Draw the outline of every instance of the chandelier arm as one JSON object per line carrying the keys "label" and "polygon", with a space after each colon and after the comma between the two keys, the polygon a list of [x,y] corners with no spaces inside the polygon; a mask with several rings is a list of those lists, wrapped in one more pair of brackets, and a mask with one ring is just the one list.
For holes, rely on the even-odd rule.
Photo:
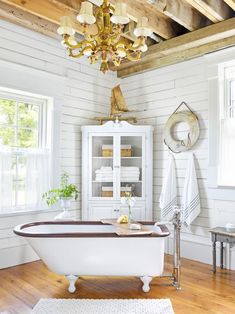
{"label": "chandelier arm", "polygon": [[117,44],[118,45],[120,38],[121,37],[120,34],[115,34],[111,36],[110,35],[109,41],[110,43],[114,42],[114,43],[115,48]]}
{"label": "chandelier arm", "polygon": [[115,8],[110,2],[109,7],[111,10],[113,15],[115,11]]}
{"label": "chandelier arm", "polygon": [[87,40],[84,40],[80,42],[76,45],[72,45],[67,41],[69,40],[65,40],[65,44],[67,45],[70,50],[76,50],[83,47],[84,45],[89,44],[93,50],[95,47],[94,43],[91,40],[91,42]]}
{"label": "chandelier arm", "polygon": [[81,50],[78,54],[74,54],[73,51],[74,50],[69,48],[68,50],[69,52],[69,56],[70,56],[74,58],[79,58],[83,56],[84,54],[83,53],[84,49]]}
{"label": "chandelier arm", "polygon": [[140,48],[140,47],[144,45],[140,44],[136,45],[138,46],[133,46],[133,44],[129,44],[126,48],[128,50],[132,50],[130,51],[134,52]]}
{"label": "chandelier arm", "polygon": [[143,46],[144,42],[142,41],[140,41],[138,45],[134,46],[133,47],[133,43],[127,45],[126,48],[126,49],[130,50],[134,51],[133,52],[137,50],[141,47]]}
{"label": "chandelier arm", "polygon": [[128,60],[132,61],[136,61],[140,60],[142,53],[139,51],[138,51],[136,56],[131,55],[133,54],[133,52],[129,53],[127,53],[127,56],[126,56]]}

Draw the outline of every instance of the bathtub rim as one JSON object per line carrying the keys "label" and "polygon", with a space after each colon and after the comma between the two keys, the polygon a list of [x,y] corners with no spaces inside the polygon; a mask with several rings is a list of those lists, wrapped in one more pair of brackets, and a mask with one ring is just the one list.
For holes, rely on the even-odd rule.
{"label": "bathtub rim", "polygon": [[[71,232],[51,233],[34,233],[28,232],[24,229],[31,227],[42,225],[104,225],[111,225],[100,221],[35,221],[18,225],[12,230],[16,235],[24,237],[37,238],[144,238],[148,237],[153,238],[157,238],[168,237],[170,234],[170,232],[166,225],[158,225],[164,234],[154,233],[147,235],[145,234],[141,235],[118,235],[114,232],[86,232],[88,233],[82,232],[77,232],[69,233]],[[153,226],[155,222],[151,221],[137,221],[146,226],[148,225]]]}

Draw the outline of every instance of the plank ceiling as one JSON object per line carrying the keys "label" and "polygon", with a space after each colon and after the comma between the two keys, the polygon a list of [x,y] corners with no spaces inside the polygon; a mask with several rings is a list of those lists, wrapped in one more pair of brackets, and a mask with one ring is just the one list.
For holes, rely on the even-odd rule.
{"label": "plank ceiling", "polygon": [[[150,47],[141,60],[136,62],[125,62],[119,67],[113,69],[118,71],[118,76],[123,77],[148,70],[179,62],[185,60],[233,45],[235,44],[235,0],[126,0],[128,14],[133,23],[125,31],[125,36],[131,40],[133,37],[132,29],[138,18],[142,16],[147,16],[154,34],[148,43]],[[82,0],[0,0],[0,17],[12,22],[26,27],[55,38],[59,39],[56,32],[59,22],[61,16],[66,15],[70,16],[74,22],[74,27],[78,33],[81,33],[81,26],[76,19]],[[100,0],[92,0],[94,4]],[[110,0],[114,4],[118,1]]]}

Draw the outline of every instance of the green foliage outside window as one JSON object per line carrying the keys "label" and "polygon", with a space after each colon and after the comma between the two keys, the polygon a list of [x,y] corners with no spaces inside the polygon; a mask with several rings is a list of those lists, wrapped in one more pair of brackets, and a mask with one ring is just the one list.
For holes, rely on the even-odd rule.
{"label": "green foliage outside window", "polygon": [[15,101],[4,99],[0,99],[0,143],[4,145],[15,147],[30,148],[34,148],[38,147],[38,130],[39,110],[39,106],[25,103],[18,103]]}

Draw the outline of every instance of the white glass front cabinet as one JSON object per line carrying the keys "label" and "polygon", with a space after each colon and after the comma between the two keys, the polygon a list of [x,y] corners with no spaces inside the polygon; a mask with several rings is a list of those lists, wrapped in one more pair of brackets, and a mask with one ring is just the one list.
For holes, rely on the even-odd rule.
{"label": "white glass front cabinet", "polygon": [[101,126],[86,126],[82,127],[83,137],[83,141],[82,145],[83,149],[82,156],[82,216],[83,220],[97,220],[107,218],[116,218],[122,214],[127,213],[127,207],[121,203],[121,197],[124,196],[126,191],[131,191],[136,198],[136,202],[133,211],[133,218],[137,220],[152,220],[152,154],[152,126],[137,126],[131,125],[126,122],[108,122]]}

